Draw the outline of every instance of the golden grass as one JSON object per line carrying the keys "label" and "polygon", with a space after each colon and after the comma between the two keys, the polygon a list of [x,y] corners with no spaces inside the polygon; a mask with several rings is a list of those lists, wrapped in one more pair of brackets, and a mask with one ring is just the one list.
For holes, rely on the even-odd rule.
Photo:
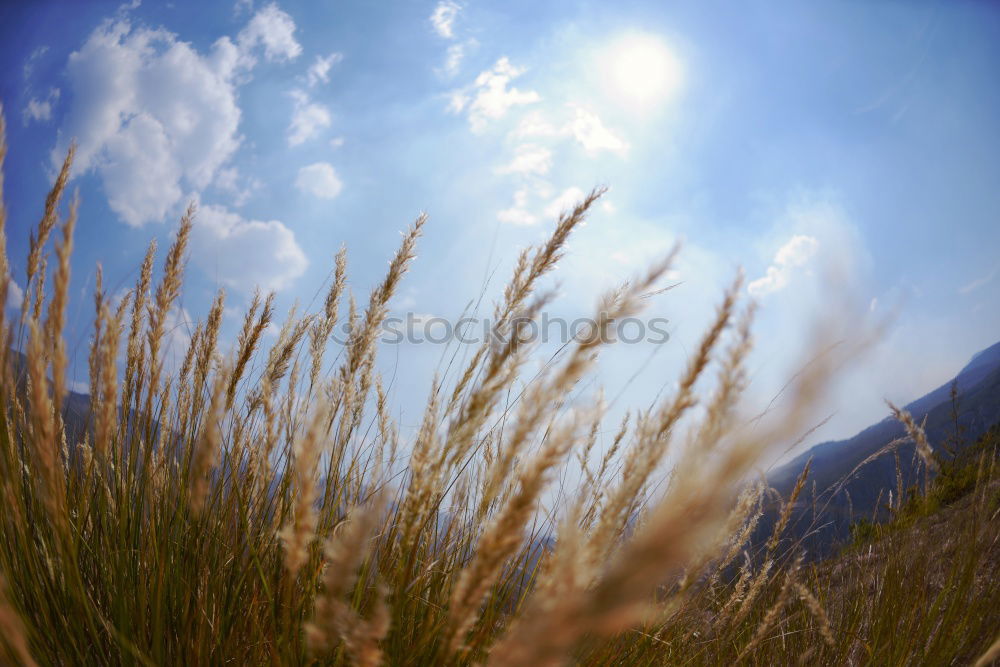
{"label": "golden grass", "polygon": [[[77,198],[64,219],[48,288],[48,241],[57,224],[74,154],[70,149],[29,244],[25,298],[18,324],[0,315],[0,488],[6,508],[0,520],[0,648],[13,664],[484,664],[504,665],[824,662],[830,664],[972,658],[988,649],[982,633],[997,615],[974,618],[997,599],[965,582],[984,568],[983,536],[995,528],[995,515],[970,522],[952,573],[966,584],[940,590],[925,617],[897,611],[909,593],[893,568],[863,570],[880,581],[881,593],[846,599],[808,567],[794,544],[782,552],[782,535],[809,473],[805,470],[765,544],[751,544],[766,490],[753,471],[764,454],[806,432],[844,355],[817,335],[818,355],[791,382],[787,401],[764,418],[750,420],[743,404],[755,306],[744,302],[741,275],[729,287],[670,397],[627,415],[603,443],[604,400],[569,400],[610,340],[614,322],[639,312],[674,261],[678,249],[598,301],[594,328],[531,379],[522,372],[534,349],[521,322],[537,316],[553,296],[538,289],[602,190],[595,190],[559,218],[548,241],[522,252],[495,312],[495,338],[476,350],[468,364],[433,381],[418,433],[402,442],[376,364],[382,323],[413,256],[427,216],[419,216],[362,311],[347,290],[347,251],[337,253],[325,301],[317,314],[293,307],[269,349],[263,335],[274,319],[274,295],[255,294],[231,351],[219,339],[226,294],[220,290],[175,370],[164,363],[166,323],[182,292],[186,248],[197,211],[188,208],[156,280],[156,244],[149,244],[135,287],[113,308],[98,273],[92,342],[89,350],[90,412],[81,430],[65,416],[67,356],[63,336]],[[553,480],[576,460],[583,483],[546,505]],[[345,300],[350,337],[332,363],[325,358]],[[5,237],[0,224],[0,297],[10,284]],[[896,621],[917,628],[905,636],[883,627],[894,608]],[[950,624],[952,640],[942,641],[938,621]],[[914,438],[923,431],[899,412]],[[6,153],[0,114],[0,169]]]}

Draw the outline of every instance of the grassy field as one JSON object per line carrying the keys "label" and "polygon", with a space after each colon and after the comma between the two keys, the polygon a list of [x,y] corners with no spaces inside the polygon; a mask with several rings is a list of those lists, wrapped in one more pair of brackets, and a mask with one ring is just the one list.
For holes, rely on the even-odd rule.
{"label": "grassy field", "polygon": [[[66,415],[68,355],[63,335],[77,202],[66,195],[71,150],[32,233],[21,313],[0,321],[0,488],[5,500],[0,525],[0,636],[7,663],[31,665],[577,664],[953,664],[989,664],[999,624],[996,440],[947,476],[947,514],[917,511],[922,496],[942,501],[926,487],[912,495],[897,530],[868,526],[857,531],[856,543],[835,560],[806,566],[800,547],[782,532],[804,485],[798,484],[765,544],[748,542],[769,492],[752,474],[762,456],[806,433],[847,351],[817,336],[816,352],[790,384],[785,402],[757,421],[742,408],[754,312],[738,277],[724,295],[671,395],[611,426],[600,398],[570,406],[570,393],[590,373],[615,321],[637,312],[672,264],[673,254],[599,299],[594,335],[578,338],[540,373],[525,371],[533,352],[521,323],[542,311],[551,295],[536,289],[601,191],[596,191],[559,219],[548,242],[523,251],[494,314],[496,338],[429,388],[422,424],[414,438],[401,439],[376,366],[382,320],[414,254],[424,218],[411,226],[384,279],[361,306],[346,294],[347,255],[338,255],[321,311],[289,313],[275,340],[263,336],[275,319],[273,295],[255,297],[232,348],[218,340],[226,295],[220,291],[176,369],[164,365],[165,324],[181,293],[193,208],[184,216],[161,263],[151,244],[134,290],[114,301],[97,284],[89,362],[90,404],[80,429]],[[567,467],[583,482],[546,502],[549,485]],[[345,309],[351,339],[329,359],[330,336]],[[5,236],[0,236],[0,303],[5,303],[10,281]],[[594,446],[602,427],[617,433],[609,447]],[[901,412],[912,438],[921,444],[921,427]],[[934,452],[925,440],[918,449],[931,467]],[[677,462],[666,475],[661,466],[667,455]]]}

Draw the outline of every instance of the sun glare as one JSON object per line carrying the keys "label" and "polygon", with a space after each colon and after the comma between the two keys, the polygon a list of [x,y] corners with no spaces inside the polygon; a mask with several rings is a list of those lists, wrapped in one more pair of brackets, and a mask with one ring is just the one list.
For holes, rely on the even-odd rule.
{"label": "sun glare", "polygon": [[620,104],[642,110],[648,110],[666,101],[679,90],[683,79],[683,70],[680,62],[664,41],[654,35],[642,33],[632,33],[615,40],[607,50],[604,59],[604,78],[609,91]]}

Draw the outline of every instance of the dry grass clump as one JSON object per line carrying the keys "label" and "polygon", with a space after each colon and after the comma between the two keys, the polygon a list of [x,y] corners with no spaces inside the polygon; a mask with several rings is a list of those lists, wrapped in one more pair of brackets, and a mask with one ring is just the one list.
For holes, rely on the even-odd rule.
{"label": "dry grass clump", "polygon": [[[522,372],[534,348],[523,326],[553,298],[538,289],[602,190],[596,190],[560,217],[548,242],[522,252],[496,310],[494,335],[465,365],[434,380],[416,436],[402,443],[376,365],[382,321],[411,261],[427,217],[419,216],[362,311],[347,291],[347,252],[337,253],[327,296],[317,314],[292,309],[269,349],[262,335],[274,319],[274,295],[255,294],[232,350],[219,340],[225,293],[218,294],[175,370],[163,364],[166,321],[182,291],[186,246],[197,211],[187,209],[159,274],[151,243],[133,290],[114,308],[98,281],[89,359],[91,398],[85,424],[65,417],[67,351],[63,337],[77,199],[69,207],[56,248],[51,286],[46,287],[49,237],[57,225],[73,155],[71,148],[30,241],[25,299],[19,322],[0,321],[0,488],[6,509],[0,518],[0,647],[17,664],[477,664],[514,665],[775,662],[905,662],[928,656],[971,656],[988,648],[973,615],[953,616],[969,596],[939,592],[937,608],[965,641],[941,643],[935,619],[911,619],[928,644],[883,631],[887,613],[908,603],[898,574],[881,570],[882,593],[845,600],[807,568],[794,545],[781,553],[782,533],[809,471],[805,471],[766,545],[750,544],[767,489],[753,475],[761,455],[805,430],[842,358],[827,351],[797,375],[782,408],[753,421],[742,406],[754,311],[735,278],[669,398],[628,415],[603,443],[604,402],[570,399],[611,337],[615,322],[638,312],[671,266],[677,250],[599,300],[594,326],[531,379]],[[957,568],[979,573],[982,539],[995,517],[979,517]],[[547,502],[551,482],[575,460],[583,482]],[[349,338],[332,363],[325,359],[345,300]],[[0,224],[0,297],[11,278]],[[0,167],[5,152],[0,118]]]}

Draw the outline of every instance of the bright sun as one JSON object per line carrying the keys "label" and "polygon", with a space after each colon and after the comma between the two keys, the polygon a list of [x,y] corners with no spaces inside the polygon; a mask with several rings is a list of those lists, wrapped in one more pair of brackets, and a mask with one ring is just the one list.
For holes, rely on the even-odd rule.
{"label": "bright sun", "polygon": [[662,40],[653,35],[642,33],[631,33],[614,41],[605,52],[603,77],[611,93],[620,104],[642,111],[651,109],[673,96],[682,85],[683,73],[680,61]]}

